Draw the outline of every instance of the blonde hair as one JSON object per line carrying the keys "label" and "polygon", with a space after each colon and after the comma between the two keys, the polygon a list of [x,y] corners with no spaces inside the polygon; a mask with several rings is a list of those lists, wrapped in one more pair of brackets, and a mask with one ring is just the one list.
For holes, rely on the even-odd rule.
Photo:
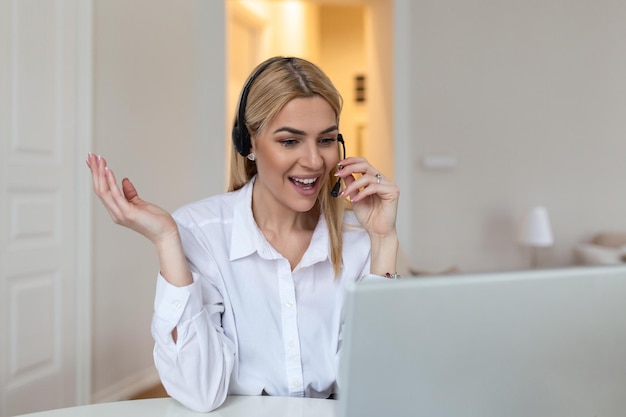
{"label": "blonde hair", "polygon": [[[343,102],[341,96],[329,78],[314,64],[304,59],[292,57],[287,58],[273,57],[258,65],[253,72],[254,75],[262,66],[267,65],[254,79],[250,87],[244,110],[245,116],[244,125],[238,128],[243,129],[247,128],[252,139],[283,109],[287,103],[296,98],[320,97],[327,101],[335,113],[338,127]],[[330,193],[336,180],[334,168],[330,173],[325,189],[319,192],[317,206],[325,216],[328,228],[332,263],[335,276],[338,276],[341,267],[343,242],[342,235],[344,210],[347,206],[345,198],[331,198]],[[231,154],[229,191],[233,191],[241,188],[252,179],[257,172],[256,164],[243,156],[233,147]]]}

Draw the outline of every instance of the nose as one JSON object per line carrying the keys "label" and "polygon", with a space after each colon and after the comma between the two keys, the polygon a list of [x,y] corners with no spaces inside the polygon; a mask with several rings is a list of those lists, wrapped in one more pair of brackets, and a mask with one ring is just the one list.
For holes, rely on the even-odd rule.
{"label": "nose", "polygon": [[324,163],[320,150],[316,141],[312,141],[312,143],[307,143],[306,146],[302,147],[303,151],[302,155],[300,159],[303,166],[310,169],[314,170],[318,170],[322,168]]}

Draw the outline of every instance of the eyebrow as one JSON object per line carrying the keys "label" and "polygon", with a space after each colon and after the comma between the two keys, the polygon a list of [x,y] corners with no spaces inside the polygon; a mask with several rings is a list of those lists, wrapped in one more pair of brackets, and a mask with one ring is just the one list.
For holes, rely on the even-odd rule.
{"label": "eyebrow", "polygon": [[[298,135],[304,135],[307,133],[303,131],[298,129],[286,126],[285,127],[281,127],[275,130],[274,133],[285,132],[286,132]],[[334,125],[327,128],[320,132],[319,133],[319,134],[323,134],[338,130],[338,125]]]}

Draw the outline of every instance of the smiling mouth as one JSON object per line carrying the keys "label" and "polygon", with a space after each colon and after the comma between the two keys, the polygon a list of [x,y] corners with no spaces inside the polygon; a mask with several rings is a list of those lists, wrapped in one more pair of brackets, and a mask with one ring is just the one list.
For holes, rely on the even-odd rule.
{"label": "smiling mouth", "polygon": [[319,177],[313,178],[299,178],[289,177],[290,181],[299,188],[307,190],[312,189],[314,188],[316,184]]}

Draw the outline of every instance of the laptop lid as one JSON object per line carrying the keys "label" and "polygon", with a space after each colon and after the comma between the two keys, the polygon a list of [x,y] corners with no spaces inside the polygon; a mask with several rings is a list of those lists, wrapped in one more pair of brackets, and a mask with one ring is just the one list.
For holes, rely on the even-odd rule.
{"label": "laptop lid", "polygon": [[626,415],[626,267],[591,267],[472,275],[442,276],[356,284],[347,289],[338,408],[338,417],[401,416],[455,417],[619,416]]}

